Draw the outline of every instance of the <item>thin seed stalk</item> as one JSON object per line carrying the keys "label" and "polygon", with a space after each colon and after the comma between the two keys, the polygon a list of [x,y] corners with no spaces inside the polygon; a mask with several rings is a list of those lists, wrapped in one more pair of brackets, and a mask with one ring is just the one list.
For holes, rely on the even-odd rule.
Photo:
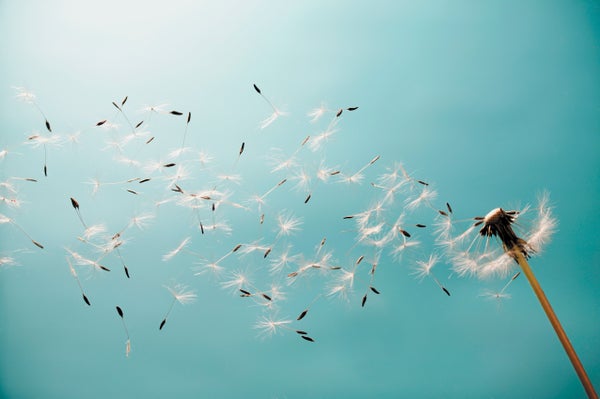
{"label": "thin seed stalk", "polygon": [[515,259],[521,267],[549,320],[570,360],[589,398],[598,399],[598,396],[580,360],[562,326],[539,283],[523,254],[515,244],[510,254],[515,254]]}

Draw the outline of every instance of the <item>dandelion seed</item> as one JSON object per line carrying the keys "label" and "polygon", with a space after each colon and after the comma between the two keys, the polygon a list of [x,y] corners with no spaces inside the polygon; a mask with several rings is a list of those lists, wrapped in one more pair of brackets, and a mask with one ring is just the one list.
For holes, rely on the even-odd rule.
{"label": "dandelion seed", "polygon": [[183,305],[191,303],[195,301],[197,297],[194,291],[188,290],[187,286],[179,284],[172,286],[165,286],[170,293],[174,297],[167,312],[159,326],[159,330],[162,330],[176,302],[178,302]]}
{"label": "dandelion seed", "polygon": [[130,336],[124,319],[124,315],[122,310],[119,306],[115,306],[118,314],[121,318],[124,329],[126,333],[127,340],[126,341],[126,348],[125,352],[127,358],[128,357],[131,351]]}
{"label": "dandelion seed", "polygon": [[254,88],[257,93],[266,101],[271,108],[272,108],[273,112],[270,116],[263,120],[260,124],[260,128],[263,129],[267,127],[275,121],[278,117],[286,115],[286,112],[284,112],[275,107],[271,101],[266,97],[262,93],[260,89],[254,84]]}
{"label": "dandelion seed", "polygon": [[310,123],[314,123],[320,119],[327,111],[327,110],[326,106],[322,103],[320,107],[312,110],[306,115],[311,118]]}
{"label": "dandelion seed", "polygon": [[171,259],[183,250],[186,245],[190,243],[191,239],[191,237],[187,237],[173,250],[162,256],[163,261],[168,261]]}
{"label": "dandelion seed", "polygon": [[298,321],[303,319],[307,314],[308,313],[308,309],[304,309],[306,310],[303,310],[297,318]]}
{"label": "dandelion seed", "polygon": [[126,349],[125,351],[126,357],[129,357],[129,355],[131,352],[131,344],[130,339],[127,339],[126,344]]}
{"label": "dandelion seed", "polygon": [[300,226],[303,224],[302,219],[295,217],[290,214],[284,214],[280,213],[277,217],[278,231],[277,237],[285,236],[289,236],[294,233],[300,230]]}
{"label": "dandelion seed", "polygon": [[12,219],[2,214],[0,214],[0,224],[8,223],[13,225],[14,226],[19,230],[36,246],[41,249],[44,249],[44,246],[38,242],[32,239],[32,237],[18,224]]}
{"label": "dandelion seed", "polygon": [[82,217],[80,209],[79,204],[73,197],[70,197],[71,203],[77,214],[79,219],[81,222],[85,230],[86,229],[87,231],[87,226]]}
{"label": "dandelion seed", "polygon": [[174,111],[170,111],[170,114],[174,115],[179,116],[183,115],[183,113],[178,111],[172,110]]}
{"label": "dandelion seed", "polygon": [[289,330],[293,330],[288,326],[293,321],[284,319],[276,320],[270,317],[263,316],[254,326],[254,328],[260,330],[260,334],[267,336],[272,336],[278,332],[282,329]]}
{"label": "dandelion seed", "polygon": [[70,261],[68,257],[66,259],[71,273],[77,283],[83,298],[84,302],[89,306],[91,306],[91,304],[83,289],[83,288],[77,274]]}
{"label": "dandelion seed", "polygon": [[439,256],[432,254],[427,261],[417,261],[416,264],[417,266],[413,274],[415,274],[417,278],[422,279],[428,276],[431,277],[438,287],[445,293],[450,297],[450,292],[442,285],[432,272],[433,267],[436,265],[439,260]]}

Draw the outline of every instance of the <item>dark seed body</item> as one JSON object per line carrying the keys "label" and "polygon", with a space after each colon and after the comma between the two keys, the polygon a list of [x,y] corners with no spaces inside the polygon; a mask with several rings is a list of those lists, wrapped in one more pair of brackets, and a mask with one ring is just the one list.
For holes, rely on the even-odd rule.
{"label": "dark seed body", "polygon": [[299,315],[297,319],[298,321],[304,318],[306,315],[308,311],[308,309],[307,309],[303,311],[302,311],[300,315]]}

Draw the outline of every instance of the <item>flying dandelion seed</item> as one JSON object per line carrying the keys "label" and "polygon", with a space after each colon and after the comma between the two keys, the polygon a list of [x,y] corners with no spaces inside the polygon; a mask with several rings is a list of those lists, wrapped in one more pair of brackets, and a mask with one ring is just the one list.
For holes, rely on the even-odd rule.
{"label": "flying dandelion seed", "polygon": [[191,237],[187,237],[173,250],[164,255],[163,256],[162,258],[165,262],[170,260],[175,256],[181,252],[191,241]]}
{"label": "flying dandelion seed", "polygon": [[287,115],[287,113],[282,111],[273,105],[273,104],[262,92],[255,83],[253,86],[256,92],[266,101],[273,111],[271,115],[263,120],[260,124],[260,129],[264,129],[270,125],[281,116]]}
{"label": "flying dandelion seed", "polygon": [[178,302],[183,305],[191,303],[195,301],[197,297],[194,291],[189,290],[185,285],[178,284],[173,286],[165,286],[170,293],[174,297],[167,312],[160,324],[159,329],[162,330],[176,302]]}

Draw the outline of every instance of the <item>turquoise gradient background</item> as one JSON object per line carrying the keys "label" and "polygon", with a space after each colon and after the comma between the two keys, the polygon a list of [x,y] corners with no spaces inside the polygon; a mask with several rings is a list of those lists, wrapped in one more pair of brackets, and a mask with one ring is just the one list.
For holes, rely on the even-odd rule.
{"label": "turquoise gradient background", "polygon": [[[274,237],[268,226],[260,231],[252,217],[232,210],[226,215],[234,230],[231,237],[202,237],[193,227],[193,213],[178,206],[161,206],[148,229],[135,232],[122,251],[133,277],[126,281],[116,258],[110,258],[112,273],[81,279],[93,306],[85,307],[65,261],[65,247],[77,248],[81,227],[67,198],[76,197],[89,224],[105,222],[111,231],[121,228],[133,214],[155,209],[152,201],[170,196],[166,183],[152,183],[137,197],[110,187],[93,196],[87,180],[115,181],[133,177],[133,169],[114,161],[95,122],[116,115],[112,103],[128,95],[128,114],[137,122],[143,105],[165,103],[192,116],[186,144],[214,155],[214,172],[235,170],[245,178],[235,192],[242,198],[265,191],[281,178],[267,173],[265,157],[274,146],[291,154],[305,136],[323,129],[328,119],[310,125],[305,113],[324,102],[331,108],[360,106],[354,113],[346,113],[325,153],[308,154],[312,163],[323,158],[344,170],[356,170],[380,154],[361,186],[320,185],[308,207],[302,204],[303,194],[274,195],[270,209],[288,209],[305,218],[302,232],[291,237],[294,246],[309,253],[324,235],[341,263],[355,236],[337,216],[366,208],[374,197],[368,183],[396,161],[436,188],[441,205],[448,200],[461,218],[477,217],[498,206],[509,208],[535,202],[538,192],[549,190],[560,228],[545,251],[530,262],[597,389],[600,385],[600,256],[598,199],[600,192],[600,6],[594,1],[382,1],[368,2],[184,1],[1,1],[0,6],[0,148],[10,152],[0,163],[0,181],[15,176],[38,178],[39,183],[18,183],[24,205],[15,211],[0,207],[47,248],[40,252],[10,225],[0,225],[0,253],[14,255],[21,265],[0,269],[0,396],[8,398],[122,398],[129,397],[228,398],[584,398],[584,391],[524,277],[510,285],[511,299],[498,303],[478,297],[484,289],[500,289],[506,281],[459,278],[442,262],[434,271],[453,294],[448,299],[428,278],[420,282],[410,275],[410,266],[383,257],[376,281],[381,296],[370,296],[365,308],[360,308],[361,288],[347,301],[321,299],[302,324],[316,340],[312,345],[287,332],[263,340],[252,327],[262,311],[220,287],[212,278],[192,275],[196,259],[188,253],[163,263],[161,256],[191,235],[193,251],[215,258],[229,251],[232,242]],[[42,176],[42,151],[23,144],[34,131],[44,133],[43,120],[33,107],[16,101],[13,85],[31,88],[57,134],[66,135],[81,130],[80,143],[48,149],[49,177]],[[154,115],[152,128],[161,135],[144,160],[157,159],[181,144],[183,120]],[[174,281],[188,284],[199,296],[194,304],[175,307],[164,330],[157,328],[171,300],[163,285]],[[257,125],[271,110],[251,87],[255,83],[288,114],[261,131]],[[124,358],[124,332],[113,306],[122,306],[133,344],[130,358]],[[280,316],[293,319],[307,302],[291,295]],[[244,157],[234,166],[240,143],[246,142]],[[191,180],[199,186],[209,184],[199,175]],[[256,263],[244,265],[232,261],[229,267],[254,267]]]}

